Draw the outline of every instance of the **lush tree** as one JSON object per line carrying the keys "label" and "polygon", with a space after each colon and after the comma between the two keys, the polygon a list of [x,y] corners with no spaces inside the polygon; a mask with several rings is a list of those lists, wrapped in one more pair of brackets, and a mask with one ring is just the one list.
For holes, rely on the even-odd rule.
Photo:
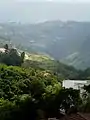
{"label": "lush tree", "polygon": [[25,54],[24,51],[21,55],[21,57],[19,54],[17,50],[13,48],[11,49],[8,48],[8,44],[6,44],[5,47],[6,50],[5,53],[0,53],[0,62],[6,64],[7,65],[20,66],[21,66],[22,62],[23,64]]}
{"label": "lush tree", "polygon": [[[58,84],[57,78],[53,74],[46,72],[48,71],[36,70],[32,68],[28,69],[27,69],[19,67],[13,66],[0,65],[0,97],[4,99],[3,100],[2,102],[6,101],[5,105],[6,103],[7,110],[4,105],[2,106],[5,108],[0,107],[0,108],[2,111],[2,115],[5,117],[4,113],[3,113],[5,109],[6,109],[6,113],[5,114],[7,113],[9,117],[8,119],[15,118],[19,115],[18,119],[19,118],[22,118],[22,114],[23,114],[23,118],[28,117],[26,116],[33,118],[31,119],[35,119],[32,117],[36,116],[36,112],[39,108],[40,109],[46,110],[47,107],[49,107],[49,103],[55,99],[56,96],[59,92],[61,88],[61,86],[59,82]],[[8,102],[11,106],[12,107],[8,106],[7,108]],[[48,105],[47,103],[48,101]],[[2,120],[4,120],[3,118]],[[54,96],[54,99],[53,98]]]}
{"label": "lush tree", "polygon": [[21,55],[21,63],[25,62],[24,61],[25,56],[25,52],[22,52]]}

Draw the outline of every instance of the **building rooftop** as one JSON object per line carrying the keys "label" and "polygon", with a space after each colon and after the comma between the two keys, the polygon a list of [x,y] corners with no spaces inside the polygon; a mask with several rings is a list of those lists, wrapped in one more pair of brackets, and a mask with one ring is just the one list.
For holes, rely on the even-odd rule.
{"label": "building rooftop", "polygon": [[85,85],[89,85],[90,83],[90,81],[88,80],[64,80],[62,84],[64,86],[62,87],[69,88],[77,89],[81,88]]}

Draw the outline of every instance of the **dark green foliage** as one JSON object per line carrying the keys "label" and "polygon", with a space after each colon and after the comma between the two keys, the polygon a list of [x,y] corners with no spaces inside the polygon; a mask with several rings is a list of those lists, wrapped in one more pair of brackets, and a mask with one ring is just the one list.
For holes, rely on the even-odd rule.
{"label": "dark green foliage", "polygon": [[[37,116],[37,112],[38,110],[42,110],[45,112],[46,116],[56,116],[61,106],[66,110],[70,109],[70,105],[73,103],[74,105],[78,106],[79,99],[79,95],[74,90],[70,89],[71,90],[62,89],[61,84],[57,81],[57,77],[50,72],[48,71],[31,68],[27,69],[19,67],[13,66],[7,66],[2,64],[1,66],[0,64],[0,99],[1,97],[0,110],[1,110],[0,117],[1,120],[13,120],[22,119],[24,120],[29,118],[30,119],[35,120],[38,115]],[[63,100],[65,100],[64,104],[63,101]],[[71,99],[70,97],[71,95]]]}
{"label": "dark green foliage", "polygon": [[27,119],[28,120],[32,119],[30,120],[35,120],[36,116],[36,109],[35,104],[32,99],[29,95],[21,95],[23,96],[19,96],[17,100],[16,98],[16,101],[12,102],[8,101],[9,100],[0,99],[0,120],[17,120],[18,119],[23,120]]}
{"label": "dark green foliage", "polygon": [[84,86],[84,91],[85,89],[87,93],[90,93],[90,85],[85,86],[87,85]]}
{"label": "dark green foliage", "polygon": [[[42,64],[38,63],[31,63],[31,61],[25,61],[23,64],[22,63],[24,60],[24,53],[22,53],[20,57],[18,54],[16,49],[12,49],[7,53],[3,53],[2,52],[1,57],[6,57],[6,58],[2,60],[6,60],[6,61],[2,63],[7,63],[7,65],[1,64],[0,67],[0,116],[0,120],[12,120],[23,119],[23,120],[27,119],[36,120],[37,115],[38,117],[38,112],[36,111],[40,110],[45,112],[46,117],[50,117],[57,116],[57,113],[58,115],[60,109],[65,109],[65,112],[68,114],[72,112],[77,112],[77,109],[82,102],[80,96],[80,91],[71,89],[68,89],[62,88],[61,84],[63,79],[68,79],[85,78],[90,75],[89,74],[89,69],[88,69],[84,71],[78,71],[72,67],[62,64],[58,61],[42,62]],[[14,66],[16,65],[21,65],[23,66],[21,67]],[[87,76],[86,77],[83,73],[85,72]],[[88,102],[87,102],[86,106],[90,103]],[[6,66],[8,65],[13,65],[13,66]],[[17,61],[20,60],[19,62]]]}
{"label": "dark green foliage", "polygon": [[[61,105],[59,106],[62,108],[64,108],[67,113],[68,111],[69,109],[70,111],[71,106],[75,106],[74,107],[80,106],[79,105],[81,101],[80,96],[80,91],[79,90],[67,89],[62,89],[59,94],[58,98],[61,99],[59,101]],[[60,96],[60,97],[59,98],[59,96]]]}
{"label": "dark green foliage", "polygon": [[20,66],[21,64],[21,59],[19,55],[18,57],[18,55],[14,53],[14,54],[10,52],[10,53],[5,54],[7,53],[3,53],[3,54],[0,59],[0,62],[6,64],[7,65]]}
{"label": "dark green foliage", "polygon": [[88,113],[89,112],[90,114],[90,85],[86,85],[83,87],[84,91],[82,95],[82,103],[79,107],[79,111],[81,112]]}
{"label": "dark green foliage", "polygon": [[9,49],[8,44],[5,44],[4,47],[7,51]]}
{"label": "dark green foliage", "polygon": [[51,91],[52,93],[50,96],[53,94],[56,94],[61,88],[60,84],[57,81],[55,76],[50,73],[45,72],[47,71],[36,70],[32,68],[28,69],[18,67],[8,66],[2,64],[1,66],[0,64],[0,98],[2,98],[1,101],[1,105],[0,109],[3,111],[0,114],[0,119],[3,120],[15,120],[19,118],[22,119],[22,118],[24,119],[29,117],[33,119],[31,120],[36,119],[33,117],[36,117],[36,113],[37,109],[43,108],[41,106],[41,101],[42,99],[42,103],[48,97],[46,96],[50,94]]}
{"label": "dark green foliage", "polygon": [[25,52],[22,52],[21,55],[21,61],[23,64],[25,56]]}
{"label": "dark green foliage", "polygon": [[11,49],[8,48],[8,44],[6,44],[5,46],[5,50],[6,49],[4,53],[2,51],[0,54],[0,63],[3,63],[7,65],[20,66],[21,66],[21,65],[24,61],[25,53],[23,52],[21,53],[21,57],[19,54],[17,50],[13,48]]}
{"label": "dark green foliage", "polygon": [[[64,109],[67,115],[68,114],[70,113],[68,112],[77,112],[79,105],[81,102],[81,100],[80,95],[78,90],[68,89],[63,89],[59,90],[58,94],[55,93],[55,94],[48,93],[52,95],[47,96],[44,102],[44,109],[47,113],[49,115],[54,116],[58,114],[56,113],[58,113],[60,109]],[[73,106],[74,110],[74,111],[71,110]]]}
{"label": "dark green foliage", "polygon": [[41,62],[26,60],[28,61],[26,61],[21,65],[25,68],[27,68],[32,67],[36,69],[48,70],[52,72],[52,73],[58,77],[58,81],[60,81],[64,79],[78,79],[79,75],[79,70],[77,70],[73,67],[72,66],[68,66],[58,61],[50,60],[51,61],[47,61],[49,60]]}

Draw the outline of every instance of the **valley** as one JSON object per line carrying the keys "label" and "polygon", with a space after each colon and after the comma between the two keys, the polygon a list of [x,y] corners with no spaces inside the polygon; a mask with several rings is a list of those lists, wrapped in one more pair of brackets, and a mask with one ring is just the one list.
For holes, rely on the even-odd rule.
{"label": "valley", "polygon": [[69,21],[65,22],[59,21],[48,21],[46,22],[34,24],[28,24],[10,23],[4,23],[0,24],[0,40],[2,45],[3,43],[3,41],[12,45],[14,45],[19,49],[21,49],[25,51],[30,52],[48,55],[57,60],[59,60],[64,63],[70,65],[72,65],[78,69],[85,69],[88,67],[90,59],[89,55],[90,31],[90,23],[88,22],[81,22]]}

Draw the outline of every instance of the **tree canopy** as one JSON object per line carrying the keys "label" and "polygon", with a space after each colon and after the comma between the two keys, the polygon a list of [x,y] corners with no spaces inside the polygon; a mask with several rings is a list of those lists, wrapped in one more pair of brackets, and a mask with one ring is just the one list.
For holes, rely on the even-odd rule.
{"label": "tree canopy", "polygon": [[90,99],[90,86],[85,86],[84,89],[85,90],[87,94],[83,94],[83,97],[80,96],[80,91],[69,88],[71,89],[66,89],[62,87],[62,81],[65,79],[87,79],[87,77],[89,81],[90,72],[90,68],[86,69],[85,71],[77,70],[71,66],[68,66],[63,64],[58,61],[44,61],[40,63],[41,62],[29,61],[24,61],[25,54],[23,51],[20,55],[16,49],[10,49],[6,44],[5,47],[6,51],[3,53],[2,51],[0,54],[0,63],[4,63],[0,65],[0,120],[14,120],[21,119],[25,120],[28,119],[35,120],[40,119],[41,116],[48,117],[58,116],[58,112],[60,115],[60,111],[63,109],[65,110],[65,114],[69,114],[73,112],[82,111],[80,110],[86,111],[90,111],[90,105],[89,107]]}

